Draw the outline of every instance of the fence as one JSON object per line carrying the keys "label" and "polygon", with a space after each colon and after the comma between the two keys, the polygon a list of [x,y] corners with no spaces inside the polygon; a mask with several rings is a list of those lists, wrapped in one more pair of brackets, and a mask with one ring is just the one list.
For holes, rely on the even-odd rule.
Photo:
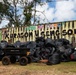
{"label": "fence", "polygon": [[49,24],[40,25],[36,26],[31,26],[27,27],[23,26],[21,27],[17,27],[11,28],[13,27],[8,28],[4,28],[0,30],[0,35],[3,37],[0,37],[0,40],[5,40],[13,43],[14,42],[19,40],[23,42],[28,41],[34,41],[36,37],[40,37],[41,36],[47,38],[55,39],[64,38],[68,39],[72,42],[74,38],[74,42],[75,41],[76,35],[76,21],[68,21],[66,22],[60,22]]}

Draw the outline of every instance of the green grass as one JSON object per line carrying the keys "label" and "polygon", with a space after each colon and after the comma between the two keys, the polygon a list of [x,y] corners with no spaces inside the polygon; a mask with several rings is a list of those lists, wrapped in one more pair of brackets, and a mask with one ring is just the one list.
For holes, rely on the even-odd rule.
{"label": "green grass", "polygon": [[33,63],[29,64],[26,66],[20,66],[19,64],[15,64],[17,67],[24,68],[28,70],[33,70],[31,71],[35,70],[33,71],[37,70],[35,71],[39,70],[43,70],[43,71],[47,70],[51,70],[55,69],[62,72],[76,72],[76,62],[61,62],[60,64],[54,65],[47,65],[43,63]]}
{"label": "green grass", "polygon": [[[9,70],[12,73],[11,75],[13,75],[14,74],[15,75],[14,73],[17,73],[18,75],[22,75],[23,73],[28,72],[28,73],[31,73],[33,75],[34,74],[34,75],[76,75],[76,62],[61,62],[60,64],[57,64],[57,65],[47,65],[45,63],[32,63],[25,66],[21,66],[21,65],[19,65],[19,63],[16,63],[16,64],[11,64],[7,66],[2,65],[2,63],[0,62],[0,69],[2,69],[0,70],[1,72],[5,73],[4,75],[6,75],[6,73],[7,73],[7,75],[9,74],[10,75],[9,73]],[[28,74],[28,75],[30,75],[30,74]],[[2,71],[1,70],[2,70]],[[16,72],[15,71],[16,71]],[[6,73],[5,72],[6,72]],[[8,73],[7,72],[8,72]],[[37,74],[36,74],[37,73]],[[51,73],[51,74],[50,73]],[[25,74],[24,75],[25,75]],[[26,74],[27,75],[27,74]]]}

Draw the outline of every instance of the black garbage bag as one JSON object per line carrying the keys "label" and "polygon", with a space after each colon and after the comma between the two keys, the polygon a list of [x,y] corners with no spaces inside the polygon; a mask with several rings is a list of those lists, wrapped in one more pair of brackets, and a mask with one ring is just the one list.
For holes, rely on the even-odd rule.
{"label": "black garbage bag", "polygon": [[60,53],[56,53],[58,52],[55,53],[51,56],[50,56],[48,60],[47,65],[53,65],[61,63],[60,62]]}
{"label": "black garbage bag", "polygon": [[58,46],[57,49],[58,50],[60,51],[61,59],[61,61],[66,62],[70,61],[70,56],[73,52],[73,49],[71,45],[69,44],[66,45]]}
{"label": "black garbage bag", "polygon": [[54,41],[56,47],[62,46],[63,44],[63,43],[58,41]]}
{"label": "black garbage bag", "polygon": [[32,41],[31,41],[27,44],[27,48],[31,49],[36,48],[36,42]]}
{"label": "black garbage bag", "polygon": [[70,56],[71,60],[72,60],[76,61],[76,51],[74,51]]}
{"label": "black garbage bag", "polygon": [[39,56],[40,51],[40,47],[38,47],[30,49],[30,55],[32,59],[32,62],[38,62],[40,59],[40,54]]}
{"label": "black garbage bag", "polygon": [[0,47],[3,48],[5,48],[8,44],[8,42],[4,40],[3,39],[0,43]]}
{"label": "black garbage bag", "polygon": [[44,59],[48,59],[49,57],[50,56],[54,54],[56,52],[58,52],[55,47],[36,47],[36,48],[30,51],[30,52],[33,56],[35,58],[39,58],[40,60]]}
{"label": "black garbage bag", "polygon": [[36,48],[31,48],[30,51],[30,55],[34,55],[32,56],[37,57],[36,52],[40,50],[40,47],[34,47]]}
{"label": "black garbage bag", "polygon": [[46,50],[48,54],[48,57],[54,53],[55,52],[55,48],[53,47],[46,47]]}
{"label": "black garbage bag", "polygon": [[71,55],[73,52],[74,51],[70,48],[67,49],[66,48],[64,54],[67,55]]}
{"label": "black garbage bag", "polygon": [[4,53],[2,49],[0,49],[0,55],[4,55]]}
{"label": "black garbage bag", "polygon": [[62,53],[66,52],[65,51],[65,47],[63,46],[58,46],[56,49],[60,51]]}
{"label": "black garbage bag", "polygon": [[33,58],[31,59],[35,62],[39,62],[37,61],[44,59],[48,59],[49,56],[51,51],[52,51],[52,48],[46,48],[42,47],[44,48],[37,47],[33,49],[31,49],[30,54]]}
{"label": "black garbage bag", "polygon": [[47,52],[46,54],[41,52],[38,50],[35,52],[34,53],[33,57],[34,59],[33,60],[37,62],[43,59],[46,59]]}
{"label": "black garbage bag", "polygon": [[66,39],[63,39],[63,44],[65,45],[70,44],[70,41]]}
{"label": "black garbage bag", "polygon": [[35,41],[36,41],[36,47],[43,47],[44,45],[45,40],[44,37],[37,37]]}
{"label": "black garbage bag", "polygon": [[25,44],[27,43],[23,42],[22,42],[20,46],[20,48],[26,48],[26,45]]}
{"label": "black garbage bag", "polygon": [[26,47],[26,49],[30,42],[31,41],[29,41],[25,42],[22,42],[21,46],[19,47]]}
{"label": "black garbage bag", "polygon": [[23,42],[20,47],[23,47],[31,49],[36,47],[36,42],[32,41],[26,41],[28,42]]}
{"label": "black garbage bag", "polygon": [[49,38],[48,37],[45,41],[45,47],[55,47],[55,44],[53,40]]}
{"label": "black garbage bag", "polygon": [[7,44],[8,45],[7,41],[3,40],[0,42],[0,62],[4,56],[4,52],[3,49],[6,48]]}
{"label": "black garbage bag", "polygon": [[37,47],[35,52],[34,55],[35,56],[39,58],[40,59],[41,58],[40,51],[41,53],[41,48],[39,47]]}
{"label": "black garbage bag", "polygon": [[4,52],[0,46],[0,55],[1,59],[3,55],[4,57]]}
{"label": "black garbage bag", "polygon": [[50,55],[50,50],[47,48],[41,48],[40,50],[39,57],[40,55],[40,59],[48,59],[49,53]]}
{"label": "black garbage bag", "polygon": [[69,62],[71,60],[69,55],[63,54],[61,54],[61,61],[64,62]]}
{"label": "black garbage bag", "polygon": [[68,56],[71,55],[74,51],[72,45],[68,44],[63,46],[65,48],[64,53],[67,57]]}
{"label": "black garbage bag", "polygon": [[44,42],[40,41],[38,42],[36,42],[36,47],[44,47]]}
{"label": "black garbage bag", "polygon": [[42,41],[40,42],[45,42],[45,41],[44,37],[37,37],[35,41],[37,42]]}
{"label": "black garbage bag", "polygon": [[13,45],[17,48],[20,48],[21,42],[20,41],[16,41]]}
{"label": "black garbage bag", "polygon": [[70,41],[66,39],[62,38],[60,39],[58,39],[58,41],[63,43],[63,45],[71,44],[70,43]]}

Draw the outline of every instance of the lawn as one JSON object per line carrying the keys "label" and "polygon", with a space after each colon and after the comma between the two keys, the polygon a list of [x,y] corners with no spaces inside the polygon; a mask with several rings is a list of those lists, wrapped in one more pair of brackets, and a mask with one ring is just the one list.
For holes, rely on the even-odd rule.
{"label": "lawn", "polygon": [[49,66],[43,63],[33,63],[29,64],[26,66],[20,66],[19,63],[13,64],[11,64],[7,66],[2,65],[1,61],[0,63],[0,75],[76,75],[76,62],[62,62],[61,64],[55,65],[51,65]]}

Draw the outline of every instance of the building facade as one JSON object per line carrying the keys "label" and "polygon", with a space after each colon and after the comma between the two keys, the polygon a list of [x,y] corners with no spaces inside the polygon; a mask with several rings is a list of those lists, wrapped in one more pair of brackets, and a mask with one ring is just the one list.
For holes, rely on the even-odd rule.
{"label": "building facade", "polygon": [[5,40],[9,42],[14,43],[14,42],[19,40],[19,41],[23,42],[30,41],[35,41],[36,36],[37,37],[41,37],[41,36],[46,38],[44,39],[48,38],[55,39],[64,38],[70,40],[72,43],[73,40],[76,41],[76,21],[67,21],[65,22],[59,22],[55,23],[45,24],[35,26],[31,26],[27,27],[26,26],[16,27],[12,28],[14,27],[4,28],[0,29],[0,40]]}

